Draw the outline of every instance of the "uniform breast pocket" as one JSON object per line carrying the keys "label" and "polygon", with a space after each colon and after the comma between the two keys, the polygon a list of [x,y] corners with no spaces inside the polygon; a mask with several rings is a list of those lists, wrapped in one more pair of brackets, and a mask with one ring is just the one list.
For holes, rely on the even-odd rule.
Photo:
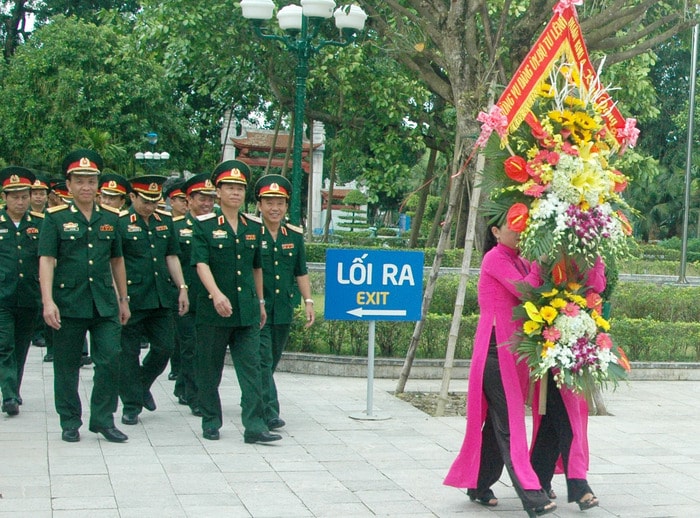
{"label": "uniform breast pocket", "polygon": [[85,236],[86,230],[77,226],[73,227],[68,224],[64,224],[63,228],[59,232],[59,237],[62,242],[79,241]]}
{"label": "uniform breast pocket", "polygon": [[142,232],[127,234],[122,243],[124,255],[137,256],[144,256],[151,247],[146,235]]}

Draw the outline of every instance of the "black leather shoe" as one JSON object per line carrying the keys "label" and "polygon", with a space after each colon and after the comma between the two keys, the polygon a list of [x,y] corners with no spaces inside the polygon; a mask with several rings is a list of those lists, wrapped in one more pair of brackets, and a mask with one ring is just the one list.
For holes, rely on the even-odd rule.
{"label": "black leather shoe", "polygon": [[286,424],[284,420],[278,417],[270,420],[267,424],[269,430],[273,430],[281,428],[285,426]]}
{"label": "black leather shoe", "polygon": [[181,395],[178,396],[178,403],[181,405],[188,405],[189,403],[188,399]]}
{"label": "black leather shoe", "polygon": [[199,406],[194,406],[192,407],[191,408],[191,413],[195,416],[200,417],[202,416],[202,412]]}
{"label": "black leather shoe", "polygon": [[265,443],[277,441],[282,439],[281,435],[271,433],[266,431],[257,434],[251,435],[244,435],[244,442],[250,444],[261,442]]}
{"label": "black leather shoe", "polygon": [[20,397],[18,397],[17,400],[19,405],[22,405],[23,403],[23,399]]}
{"label": "black leather shoe", "polygon": [[168,375],[168,380],[172,381],[177,379],[178,375],[178,374],[174,372],[170,372]]}
{"label": "black leather shoe", "polygon": [[215,429],[205,429],[203,432],[203,437],[208,440],[219,440],[220,436],[219,430]]}
{"label": "black leather shoe", "polygon": [[62,431],[62,435],[61,437],[63,441],[68,442],[76,442],[80,441],[80,435],[78,430],[76,429],[68,429]]}
{"label": "black leather shoe", "polygon": [[152,412],[156,410],[156,404],[154,399],[150,391],[151,390],[144,392],[143,399],[143,407]]}
{"label": "black leather shoe", "polygon": [[10,416],[15,416],[19,414],[19,403],[16,399],[12,398],[3,401],[2,406],[2,412],[6,413]]}
{"label": "black leather shoe", "polygon": [[138,415],[134,414],[123,414],[121,418],[121,422],[126,425],[134,425],[138,424]]}
{"label": "black leather shoe", "polygon": [[94,433],[99,433],[103,435],[105,439],[111,442],[119,443],[124,442],[128,440],[128,436],[126,435],[115,427],[90,427],[90,431]]}
{"label": "black leather shoe", "polygon": [[53,362],[54,356],[52,353],[48,353],[43,357],[43,361],[46,362]]}

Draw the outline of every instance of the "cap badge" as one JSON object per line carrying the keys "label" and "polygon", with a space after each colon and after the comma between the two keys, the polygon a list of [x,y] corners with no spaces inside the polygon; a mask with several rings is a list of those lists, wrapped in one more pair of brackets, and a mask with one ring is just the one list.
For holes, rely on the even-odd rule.
{"label": "cap badge", "polygon": [[158,191],[158,183],[154,182],[150,184],[148,190],[151,191]]}
{"label": "cap badge", "polygon": [[80,167],[90,167],[91,165],[89,158],[83,157],[79,160]]}
{"label": "cap badge", "polygon": [[14,175],[14,174],[10,176],[10,182],[11,184],[15,184],[20,183],[20,179],[18,175]]}
{"label": "cap badge", "polygon": [[213,185],[210,179],[206,179],[204,183],[204,187],[207,188],[213,188]]}
{"label": "cap badge", "polygon": [[117,184],[115,180],[110,180],[108,183],[108,188],[114,189],[117,188]]}
{"label": "cap badge", "polygon": [[279,191],[280,189],[279,184],[275,183],[271,183],[273,184],[270,184],[270,190],[273,191]]}

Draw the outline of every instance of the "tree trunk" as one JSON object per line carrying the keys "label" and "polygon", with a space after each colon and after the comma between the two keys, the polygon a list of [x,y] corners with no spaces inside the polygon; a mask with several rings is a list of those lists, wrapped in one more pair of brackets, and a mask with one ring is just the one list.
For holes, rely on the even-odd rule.
{"label": "tree trunk", "polygon": [[[447,212],[440,236],[435,256],[422,301],[421,319],[416,324],[396,389],[396,393],[403,393],[411,369],[425,321],[432,299],[442,260],[449,238],[453,216],[455,214],[464,181],[464,174],[460,174],[455,178],[451,178],[452,182],[450,193],[450,199]],[[455,155],[453,159],[453,170],[458,171],[462,154],[461,137],[459,132],[456,136]]]}
{"label": "tree trunk", "polygon": [[326,214],[325,221],[323,229],[323,233],[322,242],[328,242],[329,229],[332,219],[333,192],[334,190],[335,176],[336,170],[337,158],[334,156],[331,163],[331,167],[329,175],[329,186],[328,193]]}
{"label": "tree trunk", "polygon": [[415,216],[413,219],[411,229],[411,234],[409,242],[409,248],[415,248],[417,244],[423,217],[429,192],[430,192],[430,185],[434,177],[434,173],[437,151],[435,148],[431,148],[428,162],[422,186],[419,192],[419,200]]}
{"label": "tree trunk", "polygon": [[441,222],[443,221],[443,212],[449,196],[449,189],[450,185],[449,174],[449,170],[446,181],[442,191],[440,201],[434,217],[430,233],[426,243],[426,247],[433,247],[439,230]]}
{"label": "tree trunk", "polygon": [[[484,154],[479,154],[477,159],[476,170],[472,184],[474,186],[470,198],[469,216],[466,228],[466,234],[464,242],[464,250],[456,301],[446,349],[446,353],[443,371],[443,376],[435,414],[437,416],[443,416],[448,399],[449,387],[454,361],[454,356],[459,333],[468,278],[474,241],[477,215],[481,189],[480,181],[485,162]],[[467,174],[466,170],[463,175]]]}

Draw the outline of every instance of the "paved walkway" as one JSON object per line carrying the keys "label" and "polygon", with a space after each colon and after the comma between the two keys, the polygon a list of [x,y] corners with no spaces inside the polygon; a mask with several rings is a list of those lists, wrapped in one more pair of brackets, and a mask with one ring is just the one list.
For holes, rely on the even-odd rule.
{"label": "paved walkway", "polygon": [[[137,427],[118,426],[131,437],[126,444],[112,444],[82,428],[80,443],[63,443],[53,405],[51,365],[42,363],[43,350],[33,347],[28,358],[20,416],[0,418],[0,516],[94,518],[119,517],[334,517],[525,517],[506,476],[495,489],[501,503],[492,511],[469,502],[463,491],[443,486],[441,482],[463,439],[464,418],[432,418],[390,394],[396,383],[391,380],[375,380],[372,410],[374,416],[390,416],[385,420],[358,420],[348,417],[364,413],[367,403],[367,380],[280,374],[278,380],[286,427],[281,430],[284,439],[272,445],[244,445],[238,404],[239,394],[233,370],[227,365],[221,389],[225,422],[219,442],[202,440],[200,422],[172,397],[173,384],[163,374],[152,390],[159,407],[154,413],[145,412]],[[590,482],[601,501],[601,507],[587,512],[585,517],[700,517],[700,381],[670,382],[636,381],[605,397],[612,416],[590,418],[591,461]],[[575,505],[564,502],[565,486],[562,476],[554,480],[560,508],[553,516],[566,517],[583,516]],[[92,367],[82,368],[81,393],[85,406],[91,385]],[[407,390],[437,390],[439,381],[409,381]],[[452,390],[465,390],[465,381],[455,381]]]}

